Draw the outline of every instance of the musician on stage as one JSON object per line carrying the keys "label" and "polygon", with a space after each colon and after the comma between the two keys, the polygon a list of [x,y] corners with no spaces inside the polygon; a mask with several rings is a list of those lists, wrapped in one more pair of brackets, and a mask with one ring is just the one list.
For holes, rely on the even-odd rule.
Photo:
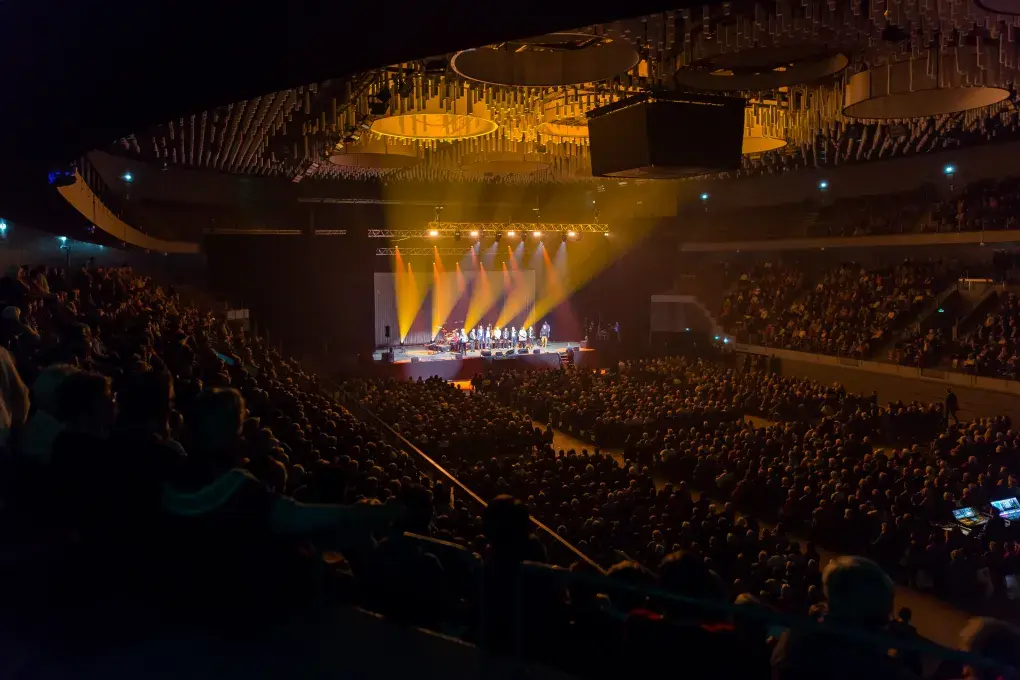
{"label": "musician on stage", "polygon": [[518,333],[518,348],[523,348],[526,346],[527,338],[527,333],[526,329],[522,326]]}
{"label": "musician on stage", "polygon": [[471,328],[468,334],[468,337],[470,341],[470,349],[473,350],[476,348],[476,332],[474,328]]}
{"label": "musician on stage", "polygon": [[493,330],[493,344],[495,348],[501,348],[501,337],[502,333],[500,328],[497,325]]}
{"label": "musician on stage", "polygon": [[546,348],[548,344],[549,338],[551,334],[551,327],[547,321],[543,321],[543,322],[540,328],[540,334],[541,344],[542,348]]}
{"label": "musician on stage", "polygon": [[460,341],[459,348],[461,352],[467,351],[469,337],[466,329],[462,328],[460,331]]}
{"label": "musician on stage", "polygon": [[535,334],[533,326],[529,326],[527,332],[527,344],[529,348],[533,347],[535,343]]}
{"label": "musician on stage", "polygon": [[485,329],[485,348],[491,350],[492,346],[492,327],[490,323]]}
{"label": "musician on stage", "polygon": [[507,345],[509,349],[513,349],[516,345],[517,339],[517,328],[512,326],[510,332]]}

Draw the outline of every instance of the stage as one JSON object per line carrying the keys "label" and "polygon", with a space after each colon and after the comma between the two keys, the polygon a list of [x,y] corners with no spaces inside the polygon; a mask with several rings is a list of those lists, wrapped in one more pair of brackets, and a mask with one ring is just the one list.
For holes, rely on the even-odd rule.
{"label": "stage", "polygon": [[454,352],[432,352],[423,345],[408,345],[393,348],[394,358],[392,364],[384,360],[385,349],[376,350],[372,356],[378,373],[395,377],[412,378],[442,377],[447,380],[461,380],[468,379],[477,374],[512,369],[557,369],[567,361],[568,347],[572,349],[573,364],[594,366],[595,351],[591,349],[582,349],[579,341],[569,342],[549,342],[547,347],[536,354],[532,351],[525,354],[509,354],[510,350],[505,350],[503,356],[496,356],[498,350],[491,351],[489,356],[482,356],[482,350],[470,350],[459,356]]}

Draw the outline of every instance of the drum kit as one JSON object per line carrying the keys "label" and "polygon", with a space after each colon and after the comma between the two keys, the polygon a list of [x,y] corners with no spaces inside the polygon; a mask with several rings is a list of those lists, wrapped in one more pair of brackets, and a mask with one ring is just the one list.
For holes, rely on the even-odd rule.
{"label": "drum kit", "polygon": [[433,342],[426,348],[432,353],[463,351],[463,345],[459,331],[455,329],[458,327],[448,328],[444,326],[439,329]]}

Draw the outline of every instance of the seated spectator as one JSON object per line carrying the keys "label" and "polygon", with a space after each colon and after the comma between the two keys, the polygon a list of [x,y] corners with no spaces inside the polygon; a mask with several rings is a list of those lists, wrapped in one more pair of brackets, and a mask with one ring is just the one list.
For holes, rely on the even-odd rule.
{"label": "seated spectator", "polygon": [[[902,662],[890,657],[881,644],[868,644],[839,633],[845,629],[851,636],[855,629],[862,635],[882,633],[887,630],[892,612],[893,598],[893,583],[876,563],[862,558],[844,557],[832,560],[826,568],[823,581],[828,607],[819,629],[810,632],[788,631],[781,636],[772,657],[774,676],[781,679],[825,677],[830,678],[855,678],[863,675],[879,678],[911,678],[911,674]],[[827,625],[833,627],[831,632],[826,630]]]}
{"label": "seated spectator", "polygon": [[29,392],[18,371],[13,358],[7,350],[0,346],[0,448],[7,448],[11,435],[11,431],[24,425],[28,416],[30,403]]}
{"label": "seated spectator", "polygon": [[1015,676],[1020,667],[1020,629],[1008,623],[988,618],[973,618],[961,632],[962,649],[980,656],[999,666],[993,667],[969,665],[964,668],[964,677],[970,680],[994,680],[1005,677]]}

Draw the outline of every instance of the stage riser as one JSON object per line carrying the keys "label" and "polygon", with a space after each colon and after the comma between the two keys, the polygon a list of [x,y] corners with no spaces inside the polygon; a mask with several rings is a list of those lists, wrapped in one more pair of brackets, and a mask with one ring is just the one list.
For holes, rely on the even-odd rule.
{"label": "stage riser", "polygon": [[[500,358],[490,357],[468,357],[458,360],[407,362],[392,364],[374,362],[373,371],[377,376],[396,377],[401,379],[439,377],[448,380],[462,380],[469,379],[479,373],[499,372],[507,370],[532,369],[559,369],[561,356],[557,353],[542,353]],[[586,351],[574,353],[575,364],[595,367],[595,351]]]}

